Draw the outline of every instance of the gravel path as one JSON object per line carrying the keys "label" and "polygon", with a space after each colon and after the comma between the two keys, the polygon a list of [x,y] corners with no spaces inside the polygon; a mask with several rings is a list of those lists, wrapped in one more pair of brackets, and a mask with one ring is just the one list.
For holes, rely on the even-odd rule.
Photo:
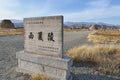
{"label": "gravel path", "polygon": [[90,42],[88,42],[87,37],[90,32],[91,34],[91,31],[85,31],[81,32],[66,32],[64,35],[64,39],[65,51],[67,51],[67,50],[72,48],[75,47],[83,45],[92,45],[92,43]]}
{"label": "gravel path", "polygon": [[[22,73],[17,73],[15,70],[15,69],[17,66],[17,60],[15,54],[16,52],[24,49],[23,47],[24,43],[24,39],[23,35],[17,35],[15,36],[0,36],[0,80],[29,80],[29,76],[21,74]],[[120,78],[112,77],[104,75],[100,75],[96,72],[95,74],[89,67],[87,69],[86,66],[82,65],[75,65],[72,67],[72,71],[74,79],[72,80],[120,80]],[[63,34],[65,35],[65,50],[67,50],[75,46],[77,46],[81,45],[85,43],[92,44],[88,42],[87,42],[86,38],[89,32],[74,32],[72,33],[67,33]]]}
{"label": "gravel path", "polygon": [[23,76],[22,74],[16,72],[15,69],[17,66],[17,61],[15,53],[18,51],[23,50],[23,36],[21,35],[17,35],[15,36],[1,36],[0,39],[0,80],[28,80],[27,76]]}

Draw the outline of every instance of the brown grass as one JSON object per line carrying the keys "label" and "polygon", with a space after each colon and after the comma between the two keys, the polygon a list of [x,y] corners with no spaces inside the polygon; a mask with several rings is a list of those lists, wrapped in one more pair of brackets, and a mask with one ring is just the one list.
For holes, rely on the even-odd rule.
{"label": "brown grass", "polygon": [[72,49],[70,49],[67,53],[67,55],[73,58],[74,62],[82,62],[80,61],[84,62],[82,61],[87,62],[92,62],[96,63],[96,66],[94,66],[94,69],[103,73],[107,74],[118,75],[120,76],[120,47],[119,47],[115,45],[101,45],[89,46],[85,45],[80,47],[76,47]]}
{"label": "brown grass", "polygon": [[30,80],[53,80],[53,79],[46,77],[42,75],[36,74],[32,74]]}
{"label": "brown grass", "polygon": [[94,43],[120,43],[120,30],[116,30],[118,29],[114,30],[99,30],[92,33],[88,35],[88,40],[93,42]]}
{"label": "brown grass", "polygon": [[86,31],[90,31],[87,29],[74,29],[68,28],[64,28],[64,32],[73,32]]}
{"label": "brown grass", "polygon": [[24,30],[22,29],[0,29],[0,35],[15,35],[24,34]]}

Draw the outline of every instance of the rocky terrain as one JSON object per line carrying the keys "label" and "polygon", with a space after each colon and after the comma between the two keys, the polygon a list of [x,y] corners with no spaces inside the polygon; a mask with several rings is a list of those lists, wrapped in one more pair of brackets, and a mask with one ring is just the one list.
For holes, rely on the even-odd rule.
{"label": "rocky terrain", "polygon": [[[16,70],[17,65],[16,52],[24,49],[24,36],[22,35],[13,35],[11,36],[0,36],[0,80],[29,80],[29,76],[25,74],[17,73]],[[73,75],[73,80],[120,80],[120,77],[115,77],[107,75],[101,74],[100,73],[95,71],[91,69],[89,64],[83,63],[79,64],[74,64],[72,67],[71,71]],[[65,36],[64,35],[65,51],[66,51],[71,48],[75,46],[77,46],[85,44],[91,45],[93,44],[87,41],[87,35],[91,32],[89,31],[85,32],[68,32],[64,34]]]}

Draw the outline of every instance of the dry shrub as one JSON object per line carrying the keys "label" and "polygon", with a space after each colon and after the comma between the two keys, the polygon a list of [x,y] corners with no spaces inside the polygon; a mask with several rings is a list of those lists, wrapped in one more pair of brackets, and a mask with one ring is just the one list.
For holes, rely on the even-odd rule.
{"label": "dry shrub", "polygon": [[74,62],[78,62],[77,63],[82,61],[87,62],[93,62],[97,64],[97,66],[94,66],[94,69],[99,71],[103,73],[115,75],[119,75],[120,77],[120,47],[119,47],[115,45],[99,45],[91,46],[85,45],[80,47],[76,47],[72,49],[70,49],[67,53],[67,55],[73,58]]}
{"label": "dry shrub", "polygon": [[[93,56],[97,56],[93,53],[91,53],[90,47],[86,46],[82,46],[80,47],[76,47],[72,49],[69,50],[67,54],[74,59],[75,62],[78,62],[82,60],[83,61],[87,61],[94,60],[95,57]],[[88,51],[89,51],[89,52],[88,53]],[[86,53],[87,53],[87,54],[86,55]]]}
{"label": "dry shrub", "polygon": [[88,40],[93,42],[96,43],[120,43],[120,30],[116,30],[118,29],[114,30],[98,30],[88,35]]}
{"label": "dry shrub", "polygon": [[30,80],[53,80],[50,78],[46,77],[42,75],[36,74],[32,74]]}

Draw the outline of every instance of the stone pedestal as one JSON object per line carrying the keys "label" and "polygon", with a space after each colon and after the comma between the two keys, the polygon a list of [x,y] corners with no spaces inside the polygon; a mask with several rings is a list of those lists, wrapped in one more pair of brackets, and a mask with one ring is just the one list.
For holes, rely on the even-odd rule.
{"label": "stone pedestal", "polygon": [[55,79],[56,80],[72,80],[71,74],[70,72],[70,68],[72,64],[72,59],[70,58],[57,58],[48,56],[44,56],[35,54],[31,54],[23,51],[18,52],[16,54],[17,59],[18,57],[18,66],[17,70],[18,72],[22,72],[30,74],[39,74],[47,76]]}

